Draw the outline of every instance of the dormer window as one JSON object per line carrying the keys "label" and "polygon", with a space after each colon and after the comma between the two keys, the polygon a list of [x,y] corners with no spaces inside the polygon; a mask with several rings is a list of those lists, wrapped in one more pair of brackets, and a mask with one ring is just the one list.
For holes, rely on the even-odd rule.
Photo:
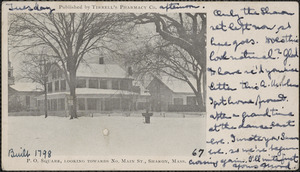
{"label": "dormer window", "polygon": [[57,71],[53,71],[52,74],[52,79],[56,79],[57,77]]}
{"label": "dormer window", "polygon": [[55,81],[55,91],[59,91],[59,81]]}
{"label": "dormer window", "polygon": [[61,91],[65,91],[66,89],[66,80],[61,80],[60,83]]}
{"label": "dormer window", "polygon": [[62,71],[60,69],[58,72],[58,78],[62,78]]}
{"label": "dormer window", "polygon": [[99,60],[99,64],[104,64],[104,57],[100,57]]}

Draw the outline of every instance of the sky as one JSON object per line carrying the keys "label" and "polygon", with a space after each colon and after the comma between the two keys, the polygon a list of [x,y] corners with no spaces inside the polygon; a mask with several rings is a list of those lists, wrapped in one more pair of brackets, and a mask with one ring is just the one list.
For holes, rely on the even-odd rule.
{"label": "sky", "polygon": [[[126,51],[130,51],[132,49],[136,48],[137,45],[141,45],[140,41],[143,41],[151,35],[155,34],[155,28],[154,24],[148,24],[144,25],[139,25],[135,28],[138,34],[134,35],[134,37],[130,38],[132,41],[127,42],[123,44],[116,45],[114,44],[110,46],[113,47],[121,49],[123,49],[119,51],[122,52],[126,53]],[[22,79],[20,75],[23,61],[29,58],[29,57],[21,53],[16,53],[18,52],[10,47],[9,48],[9,59],[11,62],[12,66],[14,69],[14,73],[15,81],[18,82],[29,82],[23,79]],[[84,58],[85,61],[89,63],[98,63],[99,61],[99,57],[104,57],[105,59],[105,63],[114,63],[121,64],[121,67],[123,63],[122,60],[121,62],[119,57],[115,57],[107,53],[96,52],[92,54],[86,54]],[[47,49],[42,50],[42,49],[39,51],[47,51]],[[34,51],[38,52],[39,50],[35,49]]]}

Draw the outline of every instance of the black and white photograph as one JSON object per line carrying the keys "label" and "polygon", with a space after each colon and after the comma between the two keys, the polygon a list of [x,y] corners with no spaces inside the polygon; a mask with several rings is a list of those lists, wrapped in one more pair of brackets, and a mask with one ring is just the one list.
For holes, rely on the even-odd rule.
{"label": "black and white photograph", "polygon": [[8,100],[9,146],[17,150],[20,145],[28,148],[32,145],[21,144],[28,143],[40,144],[49,149],[56,149],[55,154],[70,155],[154,155],[158,156],[177,155],[188,155],[193,147],[201,145],[205,148],[205,128],[206,110],[205,106],[206,64],[206,13],[178,13],[170,14],[148,13],[40,13],[36,14],[18,13],[9,15],[8,45]]}

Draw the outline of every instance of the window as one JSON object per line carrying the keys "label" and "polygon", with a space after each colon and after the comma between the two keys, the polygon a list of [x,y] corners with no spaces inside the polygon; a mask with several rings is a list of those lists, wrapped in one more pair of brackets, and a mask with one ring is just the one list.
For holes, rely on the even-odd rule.
{"label": "window", "polygon": [[61,91],[65,91],[66,89],[66,80],[61,80],[60,83],[61,87]]}
{"label": "window", "polygon": [[53,111],[57,111],[57,99],[52,99],[51,102],[51,110]]}
{"label": "window", "polygon": [[94,79],[89,79],[89,88],[98,88],[98,80]]}
{"label": "window", "polygon": [[188,96],[187,99],[187,105],[196,105],[196,97],[194,96]]}
{"label": "window", "polygon": [[121,108],[120,103],[120,98],[111,98],[111,106],[112,110],[119,110]]}
{"label": "window", "polygon": [[139,86],[132,86],[132,91],[136,93],[139,93],[140,95],[141,91],[141,90]]}
{"label": "window", "polygon": [[121,85],[120,83],[121,90],[129,90],[129,81],[125,80],[121,80]]}
{"label": "window", "polygon": [[59,91],[59,81],[55,81],[55,91]]}
{"label": "window", "polygon": [[107,80],[101,80],[100,83],[100,88],[103,89],[107,89]]}
{"label": "window", "polygon": [[48,83],[48,92],[51,93],[52,91],[52,82]]}
{"label": "window", "polygon": [[104,101],[104,110],[107,111],[111,110],[111,101],[110,100],[112,99],[108,98],[105,98]]}
{"label": "window", "polygon": [[132,81],[130,81],[132,80],[128,81],[128,90],[131,90],[133,86],[132,85]]}
{"label": "window", "polygon": [[77,88],[86,88],[86,80],[84,79],[78,79],[77,82]]}
{"label": "window", "polygon": [[58,100],[58,110],[65,110],[65,99],[63,98],[59,99]]}
{"label": "window", "polygon": [[87,109],[90,110],[97,110],[97,99],[95,98],[88,98],[87,101]]}
{"label": "window", "polygon": [[62,78],[62,75],[63,73],[60,69],[58,72],[58,78]]}
{"label": "window", "polygon": [[115,80],[113,80],[112,83],[112,89],[118,90],[119,88],[119,81]]}
{"label": "window", "polygon": [[104,64],[104,57],[100,57],[99,60],[99,64]]}
{"label": "window", "polygon": [[30,107],[30,96],[26,96],[26,106],[29,107]]}
{"label": "window", "polygon": [[44,109],[44,100],[38,100],[38,105],[39,109]]}
{"label": "window", "polygon": [[130,109],[132,102],[131,103],[130,99],[124,98],[120,98],[122,99],[121,102],[122,102],[121,105],[121,109],[124,111],[128,111]]}
{"label": "window", "polygon": [[183,105],[183,98],[174,98],[174,104],[177,105]]}
{"label": "window", "polygon": [[77,102],[78,100],[78,109],[81,110],[85,110],[85,99],[83,98],[78,98]]}
{"label": "window", "polygon": [[56,79],[57,77],[57,71],[53,71],[52,74],[52,79]]}
{"label": "window", "polygon": [[97,110],[99,110],[103,111],[104,109],[104,100],[102,98],[98,98],[97,101],[98,107],[97,105]]}
{"label": "window", "polygon": [[120,98],[105,98],[104,101],[104,110],[108,111],[113,110],[120,110],[121,108],[121,103]]}
{"label": "window", "polygon": [[41,100],[38,100],[38,102],[37,106],[40,107],[41,107]]}
{"label": "window", "polygon": [[51,102],[48,98],[47,102],[48,110],[50,110],[51,106]]}

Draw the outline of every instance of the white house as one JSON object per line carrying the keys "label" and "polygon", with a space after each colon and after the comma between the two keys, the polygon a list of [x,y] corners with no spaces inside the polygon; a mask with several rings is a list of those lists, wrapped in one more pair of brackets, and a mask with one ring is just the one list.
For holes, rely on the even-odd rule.
{"label": "white house", "polygon": [[[195,94],[190,86],[185,82],[181,80],[168,76],[164,76],[160,77],[154,77],[147,87],[151,95],[150,99],[151,107],[152,105],[152,110],[157,111],[199,111],[199,106],[198,108]],[[195,87],[196,85],[196,80],[190,79],[190,80]]]}
{"label": "white house", "polygon": [[[116,64],[104,64],[103,58],[99,64],[87,63],[89,64],[81,63],[77,71],[77,81],[76,92],[78,107],[78,115],[87,115],[91,113],[106,111],[125,111],[140,110],[144,109],[147,105],[150,94],[139,86],[133,85],[134,78],[126,71]],[[58,115],[63,116],[68,115],[68,113],[70,102],[70,96],[69,87],[62,70],[57,66],[53,66],[49,72],[47,89],[48,105],[49,115]],[[38,103],[39,109],[44,109],[44,96],[42,95],[38,97]]]}
{"label": "white house", "polygon": [[28,111],[36,111],[38,110],[37,103],[37,97],[44,93],[43,92],[42,86],[36,83],[20,82],[15,82],[14,85],[9,85],[8,90],[8,102],[9,100],[8,109],[9,112]]}

